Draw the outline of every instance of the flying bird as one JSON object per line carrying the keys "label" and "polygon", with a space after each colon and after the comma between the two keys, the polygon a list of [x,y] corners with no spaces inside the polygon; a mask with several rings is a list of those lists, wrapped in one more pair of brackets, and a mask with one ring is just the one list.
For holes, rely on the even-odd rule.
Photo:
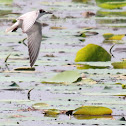
{"label": "flying bird", "polygon": [[30,64],[31,68],[34,64],[38,56],[39,52],[42,39],[42,32],[41,23],[40,23],[36,20],[38,19],[42,16],[46,14],[52,14],[51,12],[47,12],[42,9],[35,11],[33,11],[29,12],[22,15],[18,18],[16,20],[17,22],[7,29],[6,28],[6,33],[15,31],[19,28],[21,28],[23,33],[26,33],[27,35],[28,43],[28,47],[30,62]]}

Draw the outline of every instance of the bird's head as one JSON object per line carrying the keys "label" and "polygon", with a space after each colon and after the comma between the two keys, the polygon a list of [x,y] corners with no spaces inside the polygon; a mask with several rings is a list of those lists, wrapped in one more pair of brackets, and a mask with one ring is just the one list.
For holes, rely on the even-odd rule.
{"label": "bird's head", "polygon": [[53,14],[50,12],[48,12],[42,9],[39,10],[39,15],[42,16],[46,14]]}

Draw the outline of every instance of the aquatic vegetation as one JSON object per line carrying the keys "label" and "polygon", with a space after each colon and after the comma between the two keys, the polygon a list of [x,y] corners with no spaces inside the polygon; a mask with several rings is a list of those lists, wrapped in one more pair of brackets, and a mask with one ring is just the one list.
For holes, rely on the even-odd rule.
{"label": "aquatic vegetation", "polygon": [[112,114],[112,110],[108,108],[99,106],[84,106],[80,107],[74,110],[73,113],[75,115],[111,115]]}
{"label": "aquatic vegetation", "polygon": [[78,51],[76,55],[75,62],[82,62],[97,61],[110,61],[111,60],[111,56],[105,49],[100,46],[93,44],[88,44],[88,45]]}

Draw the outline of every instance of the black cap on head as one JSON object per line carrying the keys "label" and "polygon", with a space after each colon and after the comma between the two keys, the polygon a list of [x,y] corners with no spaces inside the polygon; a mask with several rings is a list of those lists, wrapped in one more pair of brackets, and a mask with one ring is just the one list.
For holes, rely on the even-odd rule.
{"label": "black cap on head", "polygon": [[42,9],[40,9],[39,12],[42,13],[49,14],[53,14],[51,12],[47,12]]}
{"label": "black cap on head", "polygon": [[42,9],[40,9],[39,11],[40,13],[44,13],[46,12]]}

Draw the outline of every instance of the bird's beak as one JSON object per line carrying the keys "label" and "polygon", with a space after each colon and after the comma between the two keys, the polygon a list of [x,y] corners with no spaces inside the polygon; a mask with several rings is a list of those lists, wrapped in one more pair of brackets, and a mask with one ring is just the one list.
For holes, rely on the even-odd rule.
{"label": "bird's beak", "polygon": [[53,14],[50,12],[46,12],[46,14]]}

